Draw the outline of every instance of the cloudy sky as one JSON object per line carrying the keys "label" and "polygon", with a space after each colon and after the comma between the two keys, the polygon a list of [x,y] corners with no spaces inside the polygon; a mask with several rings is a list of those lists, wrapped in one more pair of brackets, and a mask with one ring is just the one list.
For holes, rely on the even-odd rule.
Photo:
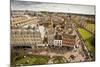
{"label": "cloudy sky", "polygon": [[39,11],[43,11],[56,12],[60,12],[73,13],[84,14],[88,14],[92,15],[95,14],[95,6],[91,5],[93,6],[89,5],[75,5],[67,4],[53,3],[40,2],[28,1],[23,1],[15,0],[11,0],[11,10],[28,10]]}

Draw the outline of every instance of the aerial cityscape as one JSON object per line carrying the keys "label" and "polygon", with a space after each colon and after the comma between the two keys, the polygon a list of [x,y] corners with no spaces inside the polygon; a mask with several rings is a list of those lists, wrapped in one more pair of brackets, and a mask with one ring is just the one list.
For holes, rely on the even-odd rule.
{"label": "aerial cityscape", "polygon": [[21,10],[16,9],[12,10],[11,11],[11,24],[10,22],[11,32],[10,40],[11,48],[11,65],[20,66],[26,65],[24,66],[31,65],[35,65],[52,64],[70,63],[85,62],[95,61],[95,15],[79,14],[72,13],[56,12],[41,11],[25,10]]}

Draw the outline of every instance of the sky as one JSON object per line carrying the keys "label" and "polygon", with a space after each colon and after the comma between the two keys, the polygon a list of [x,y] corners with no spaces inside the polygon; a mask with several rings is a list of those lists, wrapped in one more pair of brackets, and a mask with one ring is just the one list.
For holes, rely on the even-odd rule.
{"label": "sky", "polygon": [[76,5],[72,4],[74,5],[69,4],[65,4],[64,2],[64,4],[60,3],[51,3],[43,2],[29,1],[23,1],[15,0],[11,0],[11,10],[27,10],[40,11],[45,11],[54,12],[58,12],[71,13],[84,14],[94,15],[95,13],[95,6],[91,5]]}

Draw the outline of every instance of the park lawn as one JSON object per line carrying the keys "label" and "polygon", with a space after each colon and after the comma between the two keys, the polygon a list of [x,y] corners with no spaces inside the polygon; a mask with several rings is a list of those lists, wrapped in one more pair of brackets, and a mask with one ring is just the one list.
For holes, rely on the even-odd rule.
{"label": "park lawn", "polygon": [[92,29],[94,32],[95,28],[95,24],[88,23],[86,27],[87,29],[91,31]]}
{"label": "park lawn", "polygon": [[[31,58],[27,57],[26,58],[23,58],[17,61],[16,61],[16,64],[26,64],[26,60],[29,60],[30,61],[29,64],[32,64],[33,60]],[[36,60],[34,59],[34,61]],[[31,60],[31,61],[30,61]]]}
{"label": "park lawn", "polygon": [[[20,59],[16,61],[16,64],[21,65],[19,64],[27,65],[31,65],[34,64],[32,65],[42,64],[46,64],[48,62],[49,58],[48,56],[37,56],[39,55],[35,56],[34,55],[32,56],[28,56],[24,58]],[[25,61],[29,60],[29,62],[28,63]]]}
{"label": "park lawn", "polygon": [[95,24],[92,24],[88,23],[87,26],[88,27],[92,29],[96,28],[95,27]]}
{"label": "park lawn", "polygon": [[85,40],[86,46],[92,56],[94,56],[95,52],[95,47],[94,49],[93,43],[92,45],[89,38],[93,37],[93,35],[84,29],[82,28],[78,28],[78,30],[83,39]]}
{"label": "park lawn", "polygon": [[61,56],[54,56],[53,59],[53,63],[57,64],[60,63],[65,63],[64,59],[67,59],[65,57]]}
{"label": "park lawn", "polygon": [[89,51],[94,53],[95,49],[89,41],[86,41],[86,47],[87,47]]}
{"label": "park lawn", "polygon": [[92,35],[92,34],[88,32],[84,29],[82,28],[78,28],[78,30],[84,40],[85,40],[91,37]]}

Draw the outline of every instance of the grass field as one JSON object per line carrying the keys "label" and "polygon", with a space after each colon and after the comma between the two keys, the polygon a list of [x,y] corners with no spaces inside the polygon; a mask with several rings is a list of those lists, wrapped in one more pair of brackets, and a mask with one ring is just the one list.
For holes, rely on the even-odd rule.
{"label": "grass field", "polygon": [[82,28],[78,28],[78,30],[80,34],[85,41],[87,49],[88,49],[92,56],[94,56],[95,52],[94,43],[91,43],[94,41],[93,37],[95,36],[93,35],[84,29]]}
{"label": "grass field", "polygon": [[92,34],[88,32],[84,29],[82,28],[78,28],[78,30],[84,40],[85,40],[91,37],[92,35]]}
{"label": "grass field", "polygon": [[66,58],[62,56],[54,56],[53,59],[53,63],[57,64],[60,63],[65,63],[66,61],[65,60]]}
{"label": "grass field", "polygon": [[[19,64],[28,65],[34,65],[43,64],[47,64],[48,60],[49,60],[49,56],[44,56],[34,55],[31,55],[27,56],[15,61],[16,63],[14,64],[21,65]],[[17,56],[17,58],[18,58],[18,57]]]}
{"label": "grass field", "polygon": [[92,32],[95,30],[95,24],[92,24],[88,23],[86,27],[86,29],[87,29]]}
{"label": "grass field", "polygon": [[95,29],[95,24],[89,24],[88,22],[87,26],[88,28]]}

